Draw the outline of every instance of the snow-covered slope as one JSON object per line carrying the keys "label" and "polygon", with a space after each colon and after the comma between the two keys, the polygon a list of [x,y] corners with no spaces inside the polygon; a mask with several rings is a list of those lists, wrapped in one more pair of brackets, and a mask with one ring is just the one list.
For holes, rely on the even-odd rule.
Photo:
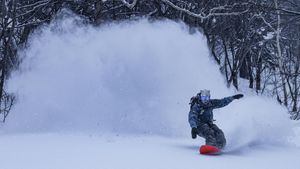
{"label": "snow-covered slope", "polygon": [[0,137],[0,149],[2,153],[0,159],[4,161],[1,165],[8,169],[61,168],[83,169],[102,168],[197,168],[201,167],[216,168],[265,168],[272,163],[272,168],[296,168],[296,164],[290,163],[286,164],[285,160],[295,161],[300,152],[291,142],[298,140],[293,134],[293,122],[289,120],[284,108],[278,105],[272,100],[255,96],[246,96],[242,100],[235,101],[225,108],[215,111],[216,123],[224,130],[228,144],[224,155],[213,157],[198,156],[198,146],[203,144],[203,139],[190,140],[190,128],[187,120],[189,98],[201,89],[210,89],[213,98],[219,98],[234,94],[235,90],[226,88],[223,78],[214,62],[210,58],[205,39],[199,32],[190,35],[188,29],[184,24],[168,21],[150,22],[143,20],[111,24],[97,28],[82,24],[80,18],[73,16],[57,20],[35,32],[31,38],[29,48],[21,52],[23,59],[20,71],[15,72],[7,85],[10,91],[18,94],[18,101],[10,115]]}
{"label": "snow-covered slope", "polygon": [[222,168],[227,169],[281,169],[285,168],[292,169],[298,169],[299,167],[297,163],[300,153],[299,149],[295,149],[291,147],[273,146],[263,146],[259,145],[234,151],[228,152],[219,156],[207,156],[199,155],[197,150],[199,144],[199,140],[192,140],[188,138],[172,138],[148,136],[133,137],[88,135],[84,134],[44,134],[34,135],[25,134],[27,135],[7,136],[1,136],[0,143],[0,156],[2,169],[142,169],[180,169],[184,168],[195,169],[203,168],[208,169],[218,169]]}

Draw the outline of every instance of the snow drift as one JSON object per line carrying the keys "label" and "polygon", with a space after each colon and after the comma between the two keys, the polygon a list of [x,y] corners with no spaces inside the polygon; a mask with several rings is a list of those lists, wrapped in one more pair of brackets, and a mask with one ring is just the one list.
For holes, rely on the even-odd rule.
{"label": "snow drift", "polygon": [[[205,38],[197,31],[191,34],[187,26],[183,24],[165,20],[163,21],[150,22],[144,19],[136,21],[117,23],[96,27],[83,24],[82,19],[75,16],[63,16],[38,30],[31,36],[28,48],[19,53],[23,59],[20,70],[14,73],[8,83],[9,91],[17,93],[18,101],[12,111],[5,128],[6,132],[38,132],[85,131],[101,133],[136,134],[151,134],[167,136],[179,136],[189,137],[190,130],[187,118],[189,107],[189,99],[201,89],[210,89],[213,98],[219,98],[234,94],[234,90],[226,88],[223,78],[214,62],[210,58]],[[235,102],[225,108],[215,111],[215,116],[217,123],[224,131],[227,136],[229,146],[237,145],[242,146],[252,143],[270,143],[288,137],[291,125],[284,108],[267,99],[247,96],[243,99]]]}

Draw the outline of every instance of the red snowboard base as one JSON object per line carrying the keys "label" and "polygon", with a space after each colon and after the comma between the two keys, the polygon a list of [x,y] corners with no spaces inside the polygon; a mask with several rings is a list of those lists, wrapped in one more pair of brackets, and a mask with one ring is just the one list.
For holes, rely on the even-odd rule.
{"label": "red snowboard base", "polygon": [[215,155],[222,153],[220,152],[222,151],[218,148],[213,146],[207,145],[202,145],[199,149],[200,154]]}

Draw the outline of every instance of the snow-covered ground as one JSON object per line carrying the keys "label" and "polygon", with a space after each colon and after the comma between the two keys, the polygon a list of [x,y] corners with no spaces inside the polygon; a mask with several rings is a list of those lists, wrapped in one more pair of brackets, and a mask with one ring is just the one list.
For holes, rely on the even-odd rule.
{"label": "snow-covered ground", "polygon": [[9,91],[18,94],[18,100],[5,125],[1,127],[0,142],[0,166],[4,169],[125,169],[182,168],[229,168],[233,169],[272,168],[281,168],[298,169],[297,162],[300,152],[300,133],[299,124],[289,120],[286,110],[271,99],[248,94],[241,100],[235,101],[226,107],[215,111],[216,124],[224,130],[228,145],[221,156],[200,156],[197,149],[205,141],[199,138],[193,141],[190,137],[190,129],[187,119],[189,108],[189,99],[201,89],[210,89],[213,98],[220,98],[238,93],[232,89],[228,89],[217,67],[209,55],[205,38],[198,32],[191,34],[184,24],[168,21],[150,22],[143,20],[111,24],[97,28],[82,24],[76,16],[67,15],[65,18],[56,20],[50,25],[45,26],[31,36],[29,48],[20,52],[23,59],[20,71],[14,72],[7,86]]}
{"label": "snow-covered ground", "polygon": [[168,168],[173,169],[180,169],[184,168],[195,169],[201,168],[214,169],[224,168],[237,169],[241,168],[246,169],[264,169],[268,168],[277,169],[281,169],[285,168],[292,169],[299,169],[297,162],[300,155],[300,150],[292,147],[272,146],[264,146],[258,145],[233,151],[230,151],[218,156],[205,156],[198,154],[199,140],[192,140],[188,138],[171,138],[152,136],[125,136],[106,136],[78,134],[29,134],[24,135],[20,135],[0,137],[0,150],[1,168],[6,169],[142,169],[164,169]]}

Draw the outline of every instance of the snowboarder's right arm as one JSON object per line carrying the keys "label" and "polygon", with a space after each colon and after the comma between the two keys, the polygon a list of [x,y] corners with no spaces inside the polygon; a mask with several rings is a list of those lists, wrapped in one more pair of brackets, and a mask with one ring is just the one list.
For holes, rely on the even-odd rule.
{"label": "snowboarder's right arm", "polygon": [[197,128],[197,124],[198,116],[199,106],[196,104],[194,104],[191,108],[190,113],[189,111],[189,116],[188,120],[191,127],[192,128]]}

